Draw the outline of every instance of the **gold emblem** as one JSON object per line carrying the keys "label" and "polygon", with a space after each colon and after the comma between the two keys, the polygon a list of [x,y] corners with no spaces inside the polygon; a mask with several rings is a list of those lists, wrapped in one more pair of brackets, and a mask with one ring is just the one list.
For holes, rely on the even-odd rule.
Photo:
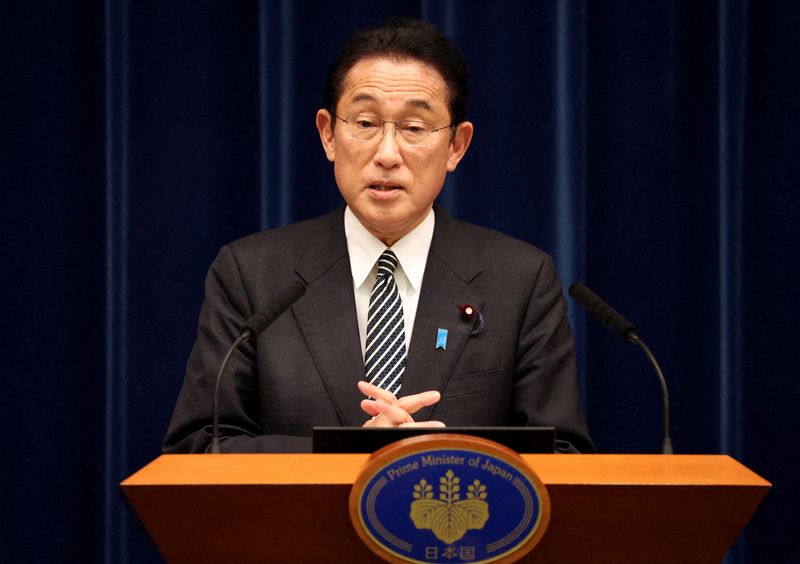
{"label": "gold emblem", "polygon": [[415,501],[411,502],[410,516],[417,529],[430,529],[437,538],[447,544],[452,544],[462,538],[468,530],[482,529],[489,517],[489,507],[487,501],[486,487],[477,479],[467,487],[466,499],[460,499],[460,478],[454,475],[453,471],[448,469],[444,476],[440,476],[439,499],[433,499],[433,486],[424,479],[414,486],[413,497]]}

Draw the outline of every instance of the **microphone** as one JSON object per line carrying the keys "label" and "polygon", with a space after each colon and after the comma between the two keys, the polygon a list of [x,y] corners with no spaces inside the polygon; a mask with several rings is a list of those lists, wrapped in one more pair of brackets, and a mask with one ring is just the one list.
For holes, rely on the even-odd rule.
{"label": "microphone", "polygon": [[593,316],[604,324],[614,333],[622,339],[636,345],[642,349],[653,366],[659,379],[662,391],[663,415],[663,427],[662,454],[674,454],[670,434],[669,409],[669,396],[666,381],[659,365],[649,348],[639,337],[635,326],[616,311],[586,286],[579,282],[575,282],[569,287],[568,294],[577,301]]}
{"label": "microphone", "polygon": [[273,300],[245,322],[243,331],[230,347],[225,356],[218,372],[214,388],[212,414],[212,441],[210,453],[215,454],[220,454],[219,425],[219,409],[218,404],[219,388],[223,372],[234,351],[245,341],[249,339],[255,339],[287,309],[291,307],[305,292],[306,286],[299,281],[295,281],[276,295]]}
{"label": "microphone", "polygon": [[570,287],[568,291],[570,296],[584,306],[586,310],[610,329],[614,333],[621,338],[632,343],[636,337],[636,327],[612,308],[591,290],[587,287],[579,282],[575,282]]}
{"label": "microphone", "polygon": [[243,334],[249,332],[250,336],[256,338],[276,319],[288,308],[292,306],[298,299],[304,295],[306,287],[302,282],[295,281],[281,292],[268,304],[264,307],[256,314],[247,320],[245,324]]}

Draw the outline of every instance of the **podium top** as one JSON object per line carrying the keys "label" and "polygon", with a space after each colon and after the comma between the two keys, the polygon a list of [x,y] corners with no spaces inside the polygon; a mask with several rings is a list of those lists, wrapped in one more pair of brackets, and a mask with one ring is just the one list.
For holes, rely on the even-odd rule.
{"label": "podium top", "polygon": [[[189,454],[161,456],[121,483],[123,487],[163,485],[352,484],[369,457],[365,454],[280,454]],[[522,458],[537,474],[546,485],[594,484],[613,485],[718,485],[769,487],[770,483],[727,455],[619,455],[597,454],[572,455],[556,454],[522,454]]]}

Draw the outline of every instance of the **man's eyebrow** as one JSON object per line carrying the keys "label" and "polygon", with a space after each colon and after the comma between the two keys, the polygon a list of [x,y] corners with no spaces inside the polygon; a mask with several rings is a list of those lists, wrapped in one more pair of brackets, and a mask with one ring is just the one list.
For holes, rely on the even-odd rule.
{"label": "man's eyebrow", "polygon": [[354,96],[351,100],[351,102],[376,102],[378,101],[375,97],[370,94],[366,93],[359,93]]}
{"label": "man's eyebrow", "polygon": [[422,99],[411,99],[406,102],[406,106],[411,106],[427,110],[428,111],[432,111],[430,104],[426,100]]}

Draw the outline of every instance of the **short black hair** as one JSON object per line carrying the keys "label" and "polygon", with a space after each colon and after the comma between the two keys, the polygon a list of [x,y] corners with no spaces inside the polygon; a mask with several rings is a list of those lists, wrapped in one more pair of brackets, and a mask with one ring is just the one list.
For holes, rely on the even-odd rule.
{"label": "short black hair", "polygon": [[437,70],[442,77],[448,89],[447,99],[453,127],[466,119],[468,96],[468,68],[462,55],[450,39],[431,23],[411,18],[395,18],[375,26],[357,31],[350,36],[331,64],[327,75],[323,97],[324,107],[334,114],[343,90],[346,75],[357,63],[365,59],[376,58],[386,58],[399,61],[414,60],[428,65]]}

